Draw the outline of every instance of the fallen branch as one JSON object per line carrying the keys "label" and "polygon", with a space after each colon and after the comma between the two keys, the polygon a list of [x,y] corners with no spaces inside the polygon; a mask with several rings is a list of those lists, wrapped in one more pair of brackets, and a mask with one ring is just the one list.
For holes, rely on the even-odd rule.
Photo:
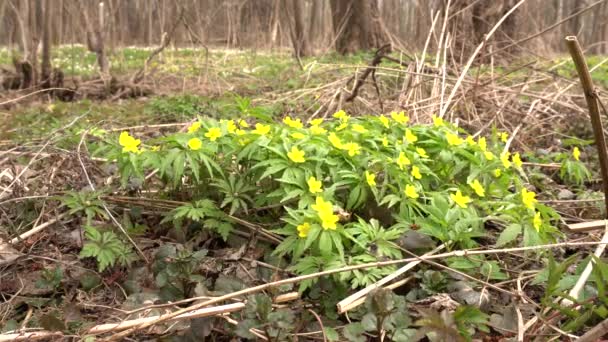
{"label": "fallen branch", "polygon": [[172,314],[169,314],[122,321],[118,323],[108,323],[95,326],[87,331],[87,334],[99,334],[119,331],[138,326],[145,323],[154,322],[161,320],[168,322],[183,320],[227,314],[232,312],[239,311],[245,307],[245,303],[234,303],[230,304],[196,310],[185,313],[176,316],[168,317],[165,321],[163,318]]}
{"label": "fallen branch", "polygon": [[[403,274],[418,265],[423,260],[416,260],[411,262],[410,262],[393,273],[385,277],[377,282],[366,287],[349,296],[338,303],[337,304],[338,313],[343,313],[357,306],[352,303],[365,296],[374,290],[381,287],[390,282],[396,279]],[[443,244],[429,252],[423,255],[422,257],[432,255],[445,248]]]}
{"label": "fallen branch", "polygon": [[67,213],[62,213],[54,218],[33,228],[22,234],[17,237],[14,238],[9,241],[10,244],[15,244],[26,239],[31,236],[41,231],[55,223],[59,221],[68,215]]}
{"label": "fallen branch", "polygon": [[58,338],[64,335],[60,332],[44,331],[37,331],[33,332],[12,333],[0,334],[0,342],[19,341],[30,341],[44,339],[49,339]]}

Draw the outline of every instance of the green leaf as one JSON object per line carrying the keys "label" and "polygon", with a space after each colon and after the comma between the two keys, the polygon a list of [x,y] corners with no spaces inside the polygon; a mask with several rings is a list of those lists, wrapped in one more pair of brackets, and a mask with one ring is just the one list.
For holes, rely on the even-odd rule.
{"label": "green leaf", "polygon": [[498,238],[496,242],[496,246],[498,247],[503,246],[515,240],[521,233],[522,229],[522,225],[515,223],[508,225],[501,233]]}
{"label": "green leaf", "polygon": [[346,326],[343,331],[344,336],[348,341],[355,342],[365,342],[368,340],[367,339],[364,334],[365,330],[362,324],[360,323],[351,323]]}
{"label": "green leaf", "polygon": [[325,255],[330,255],[332,250],[332,245],[331,232],[327,230],[323,230],[321,233],[319,240],[319,248],[322,254]]}

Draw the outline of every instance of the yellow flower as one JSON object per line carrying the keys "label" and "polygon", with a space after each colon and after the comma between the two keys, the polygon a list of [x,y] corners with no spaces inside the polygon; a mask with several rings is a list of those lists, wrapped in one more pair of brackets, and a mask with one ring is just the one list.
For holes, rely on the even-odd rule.
{"label": "yellow flower", "polygon": [[309,191],[313,194],[317,193],[322,192],[322,182],[318,180],[313,176],[312,176],[308,179],[307,183],[309,188]]}
{"label": "yellow flower", "polygon": [[580,153],[581,155],[579,148],[575,146],[573,149],[572,154],[573,158],[577,161],[579,161],[580,157]]}
{"label": "yellow flower", "polygon": [[476,143],[473,137],[469,135],[465,140],[468,144],[470,146],[474,146]]}
{"label": "yellow flower", "polygon": [[515,153],[512,157],[512,163],[514,164],[516,168],[521,168],[523,164],[519,153]]}
{"label": "yellow flower", "polygon": [[421,179],[422,177],[422,176],[418,167],[417,166],[413,166],[412,168],[411,175],[416,179]]}
{"label": "yellow flower", "polygon": [[342,148],[348,151],[348,155],[352,157],[353,156],[360,154],[360,150],[361,148],[359,144],[353,142],[349,142],[349,143],[344,144]]}
{"label": "yellow flower", "polygon": [[160,150],[160,146],[155,145],[151,147],[151,151],[156,152],[154,151],[158,151]]}
{"label": "yellow flower", "polygon": [[454,194],[450,194],[450,198],[459,206],[462,208],[467,208],[467,204],[471,202],[471,198],[467,196],[463,196],[460,190],[456,190],[458,191]]}
{"label": "yellow flower", "polygon": [[365,175],[367,183],[370,187],[374,187],[376,186],[376,182],[375,179],[376,175],[367,171],[365,171]]}
{"label": "yellow flower", "polygon": [[489,161],[493,160],[495,157],[493,153],[489,151],[485,151],[484,154],[485,158]]}
{"label": "yellow flower", "polygon": [[238,125],[242,128],[248,128],[249,126],[249,125],[244,119],[240,119],[238,122]]}
{"label": "yellow flower", "polygon": [[368,132],[368,131],[363,125],[357,124],[353,124],[352,128],[353,130],[354,131],[358,133],[363,133],[361,134]]}
{"label": "yellow flower", "polygon": [[470,186],[480,198],[485,196],[485,191],[481,183],[476,179],[471,183],[469,183]]}
{"label": "yellow flower", "polygon": [[384,147],[388,147],[389,146],[389,142],[387,137],[385,135],[382,139],[382,144]]}
{"label": "yellow flower", "polygon": [[318,126],[322,124],[324,120],[323,118],[316,118],[318,119],[314,119],[310,121],[310,125],[313,126]]}
{"label": "yellow flower", "polygon": [[317,134],[315,135],[324,134],[328,131],[320,126],[314,125],[310,127],[310,130],[312,134]]}
{"label": "yellow flower", "polygon": [[333,146],[338,149],[342,149],[343,145],[340,139],[336,134],[332,132],[332,133],[329,134],[328,139]]}
{"label": "yellow flower", "polygon": [[536,197],[536,193],[532,191],[528,191],[526,188],[522,188],[522,194],[521,192],[522,197],[522,201],[525,206],[529,209],[534,209],[534,206],[537,201],[535,197]]}
{"label": "yellow flower", "polygon": [[140,153],[141,152],[138,148],[138,147],[141,143],[141,139],[135,139],[134,137],[130,136],[128,132],[124,131],[120,133],[119,140],[119,144],[123,147],[122,150],[123,153],[128,152]]}
{"label": "yellow flower", "polygon": [[500,134],[500,138],[503,143],[506,143],[508,141],[508,137],[509,137],[507,133],[503,132],[501,133]]}
{"label": "yellow flower", "polygon": [[443,119],[435,115],[434,114],[432,118],[434,126],[437,127],[445,126],[445,123]]}
{"label": "yellow flower", "polygon": [[533,219],[533,225],[537,232],[540,232],[540,229],[542,225],[542,221],[540,212],[536,212]]}
{"label": "yellow flower", "polygon": [[415,143],[418,139],[416,135],[412,133],[410,129],[406,129],[405,136],[405,140],[409,143]]}
{"label": "yellow flower", "polygon": [[188,133],[193,133],[199,130],[201,126],[201,122],[197,121],[188,127]]}
{"label": "yellow flower", "polygon": [[205,137],[209,138],[210,141],[214,141],[218,139],[217,138],[221,137],[222,135],[221,129],[217,127],[212,127],[205,133]]}
{"label": "yellow flower", "polygon": [[317,213],[322,222],[322,229],[336,229],[336,224],[339,220],[339,216],[335,215],[333,212],[333,206],[331,202],[326,201],[321,197],[316,197],[316,203],[311,206],[313,210],[317,211]]}
{"label": "yellow flower", "polygon": [[188,146],[190,149],[195,151],[201,149],[202,145],[202,141],[198,138],[191,138],[188,142]]}
{"label": "yellow flower", "polygon": [[236,132],[237,128],[237,127],[233,120],[229,120],[226,122],[226,126],[228,133],[232,134]]}
{"label": "yellow flower", "polygon": [[283,121],[288,127],[299,129],[303,127],[303,125],[300,119],[295,119],[295,120],[288,116],[284,118]]}
{"label": "yellow flower", "polygon": [[379,118],[379,119],[383,125],[387,128],[391,127],[389,125],[389,119],[383,115],[382,114]]}
{"label": "yellow flower", "polygon": [[450,132],[446,133],[446,138],[448,142],[449,145],[454,146],[462,145],[463,141],[457,134],[449,133]]}
{"label": "yellow flower", "polygon": [[423,158],[428,158],[428,156],[426,152],[423,148],[416,148],[416,151],[419,156]]}
{"label": "yellow flower", "polygon": [[504,152],[500,155],[500,159],[505,169],[507,169],[511,166],[511,162],[509,160],[510,152]]}
{"label": "yellow flower", "polygon": [[414,185],[408,184],[407,186],[406,184],[405,192],[404,190],[406,196],[413,199],[417,199],[419,196],[419,195]]}
{"label": "yellow flower", "polygon": [[306,222],[302,224],[297,226],[298,236],[302,238],[306,237],[307,236],[310,229],[310,224]]}
{"label": "yellow flower", "polygon": [[246,131],[245,131],[241,129],[236,129],[235,131],[236,135],[240,136],[246,134]]}
{"label": "yellow flower", "polygon": [[340,120],[344,122],[346,122],[348,121],[350,117],[348,116],[344,110],[339,110],[339,111],[333,114],[333,117]]}
{"label": "yellow flower", "polygon": [[390,113],[392,119],[398,123],[403,124],[407,124],[405,123],[409,122],[410,118],[408,116],[407,117],[403,111],[398,112],[398,113],[393,111],[393,112]]}
{"label": "yellow flower", "polygon": [[481,150],[485,152],[487,148],[487,145],[485,137],[482,137],[478,138],[478,144]]}
{"label": "yellow flower", "polygon": [[295,139],[304,139],[306,137],[303,133],[297,132],[295,132],[291,134],[291,138],[292,137]]}
{"label": "yellow flower", "polygon": [[299,149],[295,146],[291,147],[291,151],[287,154],[290,160],[296,163],[303,163],[306,161],[305,156],[305,152]]}
{"label": "yellow flower", "polygon": [[411,161],[407,157],[404,152],[400,152],[399,156],[397,160],[397,164],[400,168],[402,170],[407,166],[411,164]]}
{"label": "yellow flower", "polygon": [[495,169],[494,171],[493,169],[493,173],[496,178],[500,177],[502,173],[503,172],[499,169]]}
{"label": "yellow flower", "polygon": [[260,135],[265,135],[269,133],[271,128],[270,125],[265,125],[260,123],[256,123],[255,128],[252,132],[252,133]]}
{"label": "yellow flower", "polygon": [[348,127],[348,123],[346,122],[341,123],[337,128],[336,126],[336,131],[340,131]]}

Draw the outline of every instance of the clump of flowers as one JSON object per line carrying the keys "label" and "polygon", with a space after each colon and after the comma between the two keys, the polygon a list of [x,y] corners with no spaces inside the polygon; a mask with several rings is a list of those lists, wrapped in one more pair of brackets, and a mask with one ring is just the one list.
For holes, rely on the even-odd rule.
{"label": "clump of flowers", "polygon": [[[559,233],[552,225],[558,214],[537,200],[537,195],[526,187],[525,165],[520,154],[507,148],[508,135],[504,133],[475,137],[441,118],[434,116],[431,124],[413,124],[406,112],[397,111],[378,116],[354,117],[340,109],[328,119],[316,118],[307,121],[287,116],[280,122],[267,122],[245,116],[231,120],[198,119],[186,131],[145,142],[154,149],[141,149],[142,142],[125,132],[120,134],[112,159],[117,160],[124,181],[134,176],[142,178],[153,169],[165,184],[184,188],[193,201],[209,200],[221,211],[237,217],[247,212],[247,221],[268,225],[267,217],[249,209],[253,207],[269,207],[280,217],[280,222],[272,222],[269,229],[283,238],[274,251],[278,254],[291,257],[293,270],[301,274],[325,268],[342,266],[354,262],[371,262],[383,257],[402,257],[396,241],[415,225],[418,231],[451,248],[468,248],[476,246],[478,237],[488,235],[484,224],[494,221],[493,227],[520,226],[519,234],[508,233],[498,239],[500,243],[530,245],[554,241]],[[368,284],[391,270],[385,269],[367,273],[363,271],[343,276],[355,284]],[[376,208],[388,209],[392,215],[381,226],[374,215]],[[571,157],[578,162],[581,153],[576,147]]]}

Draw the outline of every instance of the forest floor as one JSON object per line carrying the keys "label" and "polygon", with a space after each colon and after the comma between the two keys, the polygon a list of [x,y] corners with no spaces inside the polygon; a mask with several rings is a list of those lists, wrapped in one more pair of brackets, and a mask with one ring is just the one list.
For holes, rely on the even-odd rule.
{"label": "forest floor", "polygon": [[[500,67],[498,61],[470,68],[458,82],[464,66],[436,63],[432,57],[419,66],[406,54],[395,52],[364,75],[375,54],[365,53],[346,57],[330,54],[296,61],[287,51],[259,52],[218,49],[167,49],[153,62],[145,83],[152,93],[142,97],[111,100],[90,100],[83,94],[74,102],[59,102],[46,95],[27,96],[27,91],[0,92],[0,279],[0,342],[10,338],[84,339],[125,337],[118,334],[133,326],[102,325],[168,314],[220,297],[212,316],[201,315],[164,321],[129,333],[136,340],[159,337],[172,340],[194,341],[213,336],[214,340],[232,340],[237,336],[267,340],[435,340],[497,340],[532,338],[567,340],[582,335],[608,316],[603,282],[608,280],[608,264],[597,258],[595,270],[572,304],[555,304],[577,283],[604,231],[570,232],[565,225],[600,219],[605,214],[598,163],[590,121],[573,63],[565,55],[551,59],[524,58]],[[311,118],[330,118],[341,109],[356,119],[404,111],[418,130],[430,127],[455,85],[451,108],[443,118],[475,136],[499,137],[504,132],[506,148],[521,153],[521,169],[514,175],[537,193],[538,204],[556,212],[547,222],[558,232],[551,238],[530,241],[521,225],[518,232],[504,233],[510,225],[496,224],[492,214],[483,219],[484,234],[462,244],[430,234],[420,234],[400,247],[430,253],[449,252],[433,261],[410,260],[411,267],[387,286],[397,295],[371,292],[364,306],[354,305],[347,315],[338,312],[335,305],[359,289],[372,285],[399,269],[361,279],[352,269],[346,283],[331,277],[315,276],[316,285],[303,291],[294,277],[329,270],[331,266],[303,272],[293,260],[272,253],[281,238],[284,212],[274,208],[290,201],[259,204],[254,195],[247,207],[228,212],[235,228],[229,238],[210,230],[191,231],[198,219],[175,223],[165,219],[194,198],[186,186],[168,189],[161,176],[147,170],[145,182],[123,173],[107,149],[124,130],[144,141],[179,136],[197,121],[252,119],[278,123],[288,116],[308,123]],[[95,56],[79,45],[54,49],[53,64],[66,73],[66,88],[96,77]],[[129,75],[142,66],[151,49],[132,47],[111,52],[112,75]],[[608,87],[608,64],[605,56],[588,57],[595,83],[602,91]],[[376,257],[364,261],[377,262],[410,257],[405,251]],[[482,262],[455,252],[474,249],[487,256]],[[10,52],[0,49],[0,65],[10,65]],[[87,256],[82,252],[87,243],[100,249]],[[132,243],[137,247],[129,253],[114,252]],[[102,268],[104,247],[112,252]],[[104,227],[93,233],[84,230],[86,226]],[[189,183],[185,175],[174,182]],[[349,259],[341,267],[357,264]],[[372,242],[367,248],[382,248]]]}

